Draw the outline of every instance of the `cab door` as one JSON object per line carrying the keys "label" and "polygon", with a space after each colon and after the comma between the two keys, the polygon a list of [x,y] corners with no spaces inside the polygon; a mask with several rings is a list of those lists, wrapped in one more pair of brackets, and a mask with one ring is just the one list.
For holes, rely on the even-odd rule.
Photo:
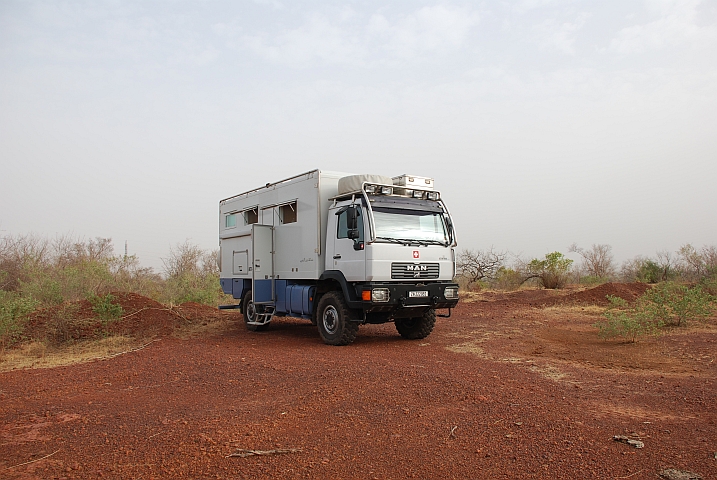
{"label": "cab door", "polygon": [[[332,269],[342,271],[347,281],[365,281],[366,275],[366,257],[364,244],[365,210],[359,205],[349,205],[337,209],[333,213],[336,217],[336,227],[333,233],[334,245],[332,258],[333,262]],[[355,225],[351,225],[352,215],[351,209],[355,210]],[[357,228],[349,228],[353,226]]]}

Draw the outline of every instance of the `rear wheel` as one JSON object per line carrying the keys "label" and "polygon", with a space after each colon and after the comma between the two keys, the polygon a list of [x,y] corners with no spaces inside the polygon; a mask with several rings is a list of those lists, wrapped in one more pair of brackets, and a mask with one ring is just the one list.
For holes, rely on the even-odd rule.
{"label": "rear wheel", "polygon": [[352,312],[347,306],[341,293],[333,291],[325,294],[320,299],[317,311],[317,324],[320,336],[326,344],[338,346],[347,345],[353,342],[358,332],[359,324],[352,321]]}
{"label": "rear wheel", "polygon": [[257,318],[257,314],[261,312],[262,306],[258,305],[255,305],[252,299],[252,291],[248,290],[243,296],[242,307],[246,328],[250,331],[263,331],[268,328],[268,324],[260,325],[253,325],[248,322],[255,322]]}
{"label": "rear wheel", "polygon": [[401,336],[406,339],[422,339],[428,336],[432,331],[435,325],[436,317],[435,309],[429,309],[420,317],[404,319],[396,319],[395,322],[396,329]]}

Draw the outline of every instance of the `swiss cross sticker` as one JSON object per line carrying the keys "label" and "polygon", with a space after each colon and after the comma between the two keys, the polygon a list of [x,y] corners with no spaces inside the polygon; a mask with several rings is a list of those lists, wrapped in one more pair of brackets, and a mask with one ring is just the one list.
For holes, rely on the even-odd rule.
{"label": "swiss cross sticker", "polygon": [[414,250],[416,251],[413,251],[413,258],[418,259],[420,256],[420,254],[418,250]]}

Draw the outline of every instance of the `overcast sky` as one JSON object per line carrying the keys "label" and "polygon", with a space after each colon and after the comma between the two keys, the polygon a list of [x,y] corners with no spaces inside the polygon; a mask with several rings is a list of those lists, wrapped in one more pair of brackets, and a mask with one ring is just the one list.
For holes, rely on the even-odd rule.
{"label": "overcast sky", "polygon": [[187,239],[209,250],[217,247],[219,199],[315,168],[393,176],[404,173],[433,177],[455,218],[460,248],[483,249],[493,246],[532,258],[576,244],[610,243],[618,261],[690,244],[717,245],[717,2],[711,0],[597,1],[541,0],[464,2],[459,1],[353,2],[299,1],[0,1],[0,234],[72,235],[113,238],[117,253],[123,253],[125,240],[143,264],[160,269],[170,247]]}

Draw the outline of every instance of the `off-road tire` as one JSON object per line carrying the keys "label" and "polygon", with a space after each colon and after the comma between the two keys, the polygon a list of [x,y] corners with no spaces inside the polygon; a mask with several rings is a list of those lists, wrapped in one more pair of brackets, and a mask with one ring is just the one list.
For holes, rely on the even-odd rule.
{"label": "off-road tire", "polygon": [[252,325],[248,323],[255,317],[257,310],[257,306],[253,303],[252,298],[252,290],[247,290],[243,297],[242,304],[242,310],[245,323],[247,330],[255,332],[258,331],[263,331],[268,328],[268,324],[260,325]]}
{"label": "off-road tire", "polygon": [[431,333],[435,325],[436,319],[436,314],[435,309],[429,309],[420,317],[404,319],[395,319],[395,325],[398,332],[403,338],[412,340],[425,338]]}
{"label": "off-road tire", "polygon": [[326,344],[337,346],[349,345],[355,340],[359,327],[359,323],[352,321],[352,312],[347,306],[342,293],[335,291],[326,293],[322,296],[319,302],[317,312],[317,324],[319,333],[322,339]]}

